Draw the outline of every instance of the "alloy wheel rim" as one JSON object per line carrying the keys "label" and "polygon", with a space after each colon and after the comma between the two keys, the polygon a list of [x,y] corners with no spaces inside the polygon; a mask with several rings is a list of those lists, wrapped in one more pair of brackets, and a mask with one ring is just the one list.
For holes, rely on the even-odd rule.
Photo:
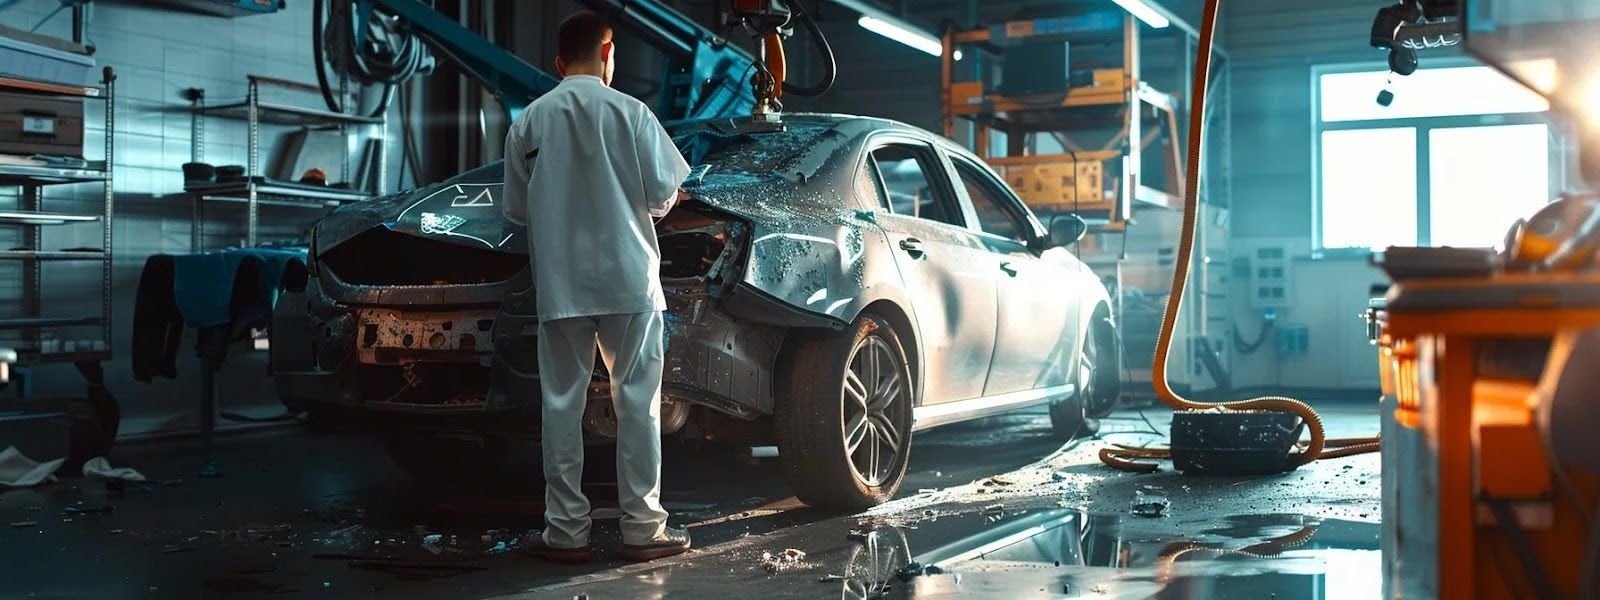
{"label": "alloy wheel rim", "polygon": [[846,454],[856,476],[868,486],[878,487],[888,483],[897,469],[901,450],[908,440],[893,412],[909,391],[901,362],[887,342],[876,336],[868,336],[853,352],[844,376],[841,394],[843,405],[843,436]]}

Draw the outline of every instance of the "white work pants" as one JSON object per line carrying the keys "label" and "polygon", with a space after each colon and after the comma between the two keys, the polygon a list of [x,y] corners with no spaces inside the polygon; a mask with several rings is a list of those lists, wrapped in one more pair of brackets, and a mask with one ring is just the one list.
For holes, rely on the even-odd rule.
{"label": "white work pants", "polygon": [[588,546],[590,529],[590,504],[581,489],[584,455],[582,424],[597,344],[610,376],[613,407],[618,421],[617,458],[618,495],[622,512],[621,527],[624,544],[642,545],[650,543],[663,533],[667,515],[660,503],[660,394],[664,358],[663,335],[664,320],[660,312],[559,319],[542,322],[539,327],[538,358],[542,388],[542,454],[546,484],[545,542],[549,547],[570,548]]}

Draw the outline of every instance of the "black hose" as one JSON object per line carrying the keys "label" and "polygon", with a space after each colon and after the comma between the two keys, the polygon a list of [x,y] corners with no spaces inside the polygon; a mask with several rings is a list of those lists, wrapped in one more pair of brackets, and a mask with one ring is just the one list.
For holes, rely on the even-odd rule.
{"label": "black hose", "polygon": [[802,0],[792,3],[795,15],[807,31],[823,60],[823,75],[817,84],[808,86],[785,81],[784,88],[786,92],[809,97],[820,96],[831,88],[836,80],[837,68],[835,55],[828,40],[812,17],[805,11]]}
{"label": "black hose", "polygon": [[[346,42],[349,62],[359,79],[367,83],[384,85],[383,96],[368,117],[379,118],[387,112],[395,93],[395,86],[409,79],[422,69],[425,58],[421,45],[413,36],[407,36],[394,54],[395,58],[371,65],[361,50],[357,32],[359,27],[350,15],[337,19],[342,26],[348,26]],[[325,29],[330,19],[327,4],[331,0],[314,0],[313,5],[312,41],[315,66],[319,89],[330,111],[344,114],[345,109],[333,91],[326,72],[327,65]]]}
{"label": "black hose", "polygon": [[1252,354],[1258,350],[1265,342],[1269,333],[1274,327],[1275,319],[1265,319],[1257,336],[1254,342],[1247,342],[1242,336],[1236,322],[1232,326],[1232,335],[1235,346],[1242,356]]}
{"label": "black hose", "polygon": [[331,90],[326,72],[326,65],[324,45],[325,10],[325,3],[329,0],[314,0],[312,15],[312,38],[315,72],[321,93],[329,110],[338,113],[344,113],[343,108]]}

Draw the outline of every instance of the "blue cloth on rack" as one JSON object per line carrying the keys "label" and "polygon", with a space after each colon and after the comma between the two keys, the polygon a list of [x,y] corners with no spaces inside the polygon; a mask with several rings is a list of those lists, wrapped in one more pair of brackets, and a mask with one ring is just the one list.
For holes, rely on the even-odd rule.
{"label": "blue cloth on rack", "polygon": [[[304,265],[307,255],[306,248],[238,248],[212,252],[173,255],[174,273],[173,286],[175,301],[184,322],[193,327],[207,327],[228,324],[232,318],[231,307],[238,303],[252,304],[270,309],[275,304],[285,268],[294,260]],[[240,272],[240,265],[249,258],[259,259],[262,267],[255,271],[260,280],[253,288],[262,297],[234,299],[235,280]]]}

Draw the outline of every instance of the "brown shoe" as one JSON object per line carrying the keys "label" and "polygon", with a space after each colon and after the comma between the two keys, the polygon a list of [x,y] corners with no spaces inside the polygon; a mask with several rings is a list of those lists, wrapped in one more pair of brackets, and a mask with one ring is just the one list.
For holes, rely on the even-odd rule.
{"label": "brown shoe", "polygon": [[538,558],[551,562],[571,564],[578,564],[590,562],[593,558],[593,554],[588,546],[573,548],[558,548],[547,545],[540,534],[530,536],[525,548],[528,553]]}
{"label": "brown shoe", "polygon": [[667,527],[662,535],[652,542],[642,545],[625,544],[622,553],[622,557],[627,560],[637,562],[644,562],[677,555],[685,552],[690,549],[691,545],[689,534],[686,530]]}

